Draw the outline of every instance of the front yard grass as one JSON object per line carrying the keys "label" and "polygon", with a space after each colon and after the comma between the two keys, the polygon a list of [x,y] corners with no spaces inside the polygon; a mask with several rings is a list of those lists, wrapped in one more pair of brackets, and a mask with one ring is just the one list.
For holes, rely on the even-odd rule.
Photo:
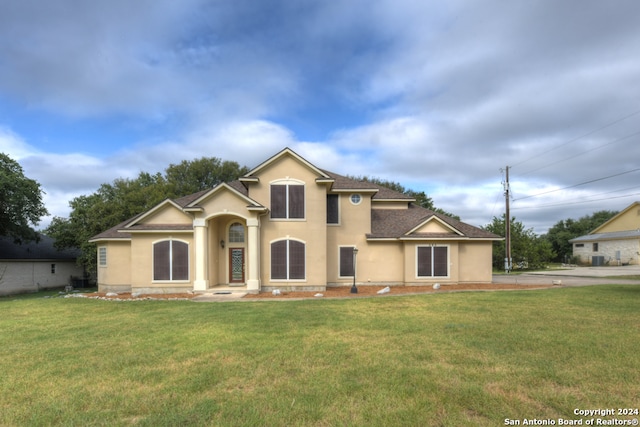
{"label": "front yard grass", "polygon": [[203,303],[184,301],[113,302],[72,298],[0,298],[0,425],[17,426],[42,425],[230,426],[245,425],[293,426],[358,425],[374,426],[475,425],[485,426],[506,425],[504,420],[578,418],[573,409],[638,408],[640,391],[640,286],[610,285],[530,291],[475,292],[364,299]]}

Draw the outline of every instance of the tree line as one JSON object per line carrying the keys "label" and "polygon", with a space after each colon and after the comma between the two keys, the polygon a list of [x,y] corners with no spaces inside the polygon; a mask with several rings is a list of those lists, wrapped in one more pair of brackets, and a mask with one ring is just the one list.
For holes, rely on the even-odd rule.
{"label": "tree line", "polygon": [[[547,233],[542,235],[537,235],[532,228],[527,228],[513,216],[511,219],[511,249],[514,268],[539,269],[546,267],[551,262],[576,264],[572,254],[572,245],[569,240],[587,234],[617,214],[618,211],[602,210],[589,215],[584,216],[576,220],[571,218],[559,221],[549,229]],[[493,267],[498,270],[504,268],[505,248],[505,241],[494,242],[493,253]],[[504,238],[506,233],[505,214],[499,218],[494,217],[491,223],[482,228]]]}

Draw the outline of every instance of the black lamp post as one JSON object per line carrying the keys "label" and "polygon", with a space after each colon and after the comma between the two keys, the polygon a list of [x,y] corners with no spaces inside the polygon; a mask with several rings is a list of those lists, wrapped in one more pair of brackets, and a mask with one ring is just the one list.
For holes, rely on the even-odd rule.
{"label": "black lamp post", "polygon": [[350,293],[354,294],[358,294],[358,290],[356,286],[356,262],[358,250],[355,246],[353,249],[353,284],[351,288]]}

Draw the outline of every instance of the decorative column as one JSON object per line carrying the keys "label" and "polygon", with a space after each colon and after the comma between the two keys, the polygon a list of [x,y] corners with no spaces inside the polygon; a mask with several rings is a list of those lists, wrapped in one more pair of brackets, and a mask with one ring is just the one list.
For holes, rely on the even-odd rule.
{"label": "decorative column", "polygon": [[247,218],[248,238],[248,270],[247,291],[253,293],[258,293],[260,289],[259,268],[259,219],[255,218]]}
{"label": "decorative column", "polygon": [[203,291],[207,290],[209,286],[208,273],[208,238],[208,229],[206,220],[201,218],[196,218],[194,221],[194,242],[195,270],[194,291]]}

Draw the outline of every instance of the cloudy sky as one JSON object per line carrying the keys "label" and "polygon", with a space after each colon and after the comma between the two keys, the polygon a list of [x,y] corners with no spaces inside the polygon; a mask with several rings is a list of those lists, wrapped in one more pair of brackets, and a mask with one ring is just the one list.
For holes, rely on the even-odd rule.
{"label": "cloudy sky", "polygon": [[580,217],[602,209],[619,210],[640,199],[640,1],[544,0],[441,0],[343,0],[339,1],[279,0],[118,0],[74,1],[5,0],[0,3],[0,149],[22,165],[28,177],[38,180],[46,192],[45,203],[53,216],[68,216],[68,201],[119,177],[135,177],[140,171],[157,172],[182,160],[213,156],[251,167],[288,146],[318,166],[341,174],[366,175],[392,180],[431,196],[436,205],[479,227],[504,213],[503,179],[505,166],[510,166],[513,217],[541,234],[561,219]]}

